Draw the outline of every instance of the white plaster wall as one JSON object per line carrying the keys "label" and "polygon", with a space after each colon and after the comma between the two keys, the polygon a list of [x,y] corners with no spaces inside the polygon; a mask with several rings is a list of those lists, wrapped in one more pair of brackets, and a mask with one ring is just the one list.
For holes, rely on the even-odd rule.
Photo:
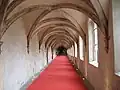
{"label": "white plaster wall", "polygon": [[113,28],[114,38],[114,51],[115,55],[114,53],[115,57],[115,72],[120,72],[120,0],[112,0],[113,4],[113,26],[114,30]]}
{"label": "white plaster wall", "polygon": [[5,43],[2,46],[2,54],[0,56],[0,65],[1,71],[0,75],[1,79],[0,84],[0,90],[19,90],[22,85],[32,76],[36,73],[40,71],[40,69],[42,69],[46,62],[45,60],[46,58],[45,53],[39,53],[38,50],[38,44],[36,40],[37,38],[35,37],[32,41],[32,43],[30,47],[30,54],[27,54],[26,45],[26,37],[24,27],[21,20],[18,20],[11,26],[5,34],[2,40]]}

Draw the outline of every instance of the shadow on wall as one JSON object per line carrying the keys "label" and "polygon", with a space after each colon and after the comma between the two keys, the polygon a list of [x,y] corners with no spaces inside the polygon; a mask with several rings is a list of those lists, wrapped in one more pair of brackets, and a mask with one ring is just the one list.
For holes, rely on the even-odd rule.
{"label": "shadow on wall", "polygon": [[43,67],[45,68],[41,69],[41,71],[36,73],[37,74],[35,74],[29,79],[28,80],[25,84],[23,84],[21,88],[18,90],[26,90],[26,89],[33,81],[34,80],[40,75],[40,72],[41,74],[43,70],[44,71],[48,66],[51,62],[49,62],[49,64]]}
{"label": "shadow on wall", "polygon": [[32,82],[35,78],[39,76],[40,72],[37,73],[28,80],[19,90],[26,90],[26,89]]}
{"label": "shadow on wall", "polygon": [[116,75],[114,77],[114,83],[113,90],[120,90],[120,77]]}

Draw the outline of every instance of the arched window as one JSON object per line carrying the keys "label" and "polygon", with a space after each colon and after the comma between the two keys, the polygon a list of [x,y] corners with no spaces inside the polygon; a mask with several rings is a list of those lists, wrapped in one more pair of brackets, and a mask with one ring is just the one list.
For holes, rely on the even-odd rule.
{"label": "arched window", "polygon": [[83,60],[84,60],[84,50],[83,39],[82,40],[81,36],[79,36],[79,45],[80,55],[80,59]]}
{"label": "arched window", "polygon": [[89,20],[88,27],[89,43],[89,63],[97,67],[98,67],[98,29],[96,24],[91,20]]}

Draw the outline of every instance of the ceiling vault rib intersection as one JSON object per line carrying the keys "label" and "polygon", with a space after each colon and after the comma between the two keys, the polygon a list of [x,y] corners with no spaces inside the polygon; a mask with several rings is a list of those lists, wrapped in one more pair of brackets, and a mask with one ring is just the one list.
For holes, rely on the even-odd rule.
{"label": "ceiling vault rib intersection", "polygon": [[[72,39],[68,42],[75,41],[76,39],[76,35],[81,36],[83,40],[85,45],[86,45],[86,34],[79,23],[76,20],[76,24],[67,18],[66,17],[62,18],[60,17],[56,17],[52,18],[44,19],[48,14],[53,13],[53,11],[61,9],[70,9],[75,10],[79,12],[81,12],[90,18],[97,24],[99,28],[102,32],[105,37],[105,44],[106,52],[108,52],[109,44],[109,35],[108,24],[108,20],[101,5],[99,1],[98,0],[100,7],[101,11],[101,15],[100,13],[99,15],[96,9],[90,0],[81,0],[81,2],[77,5],[78,4],[68,3],[59,3],[51,5],[47,4],[36,5],[32,5],[22,9],[19,11],[15,13],[10,17],[8,17],[14,10],[16,8],[22,5],[23,1],[24,2],[29,0],[14,0],[9,4],[8,5],[9,0],[6,0],[5,8],[4,6],[0,11],[6,12],[1,15],[4,16],[0,18],[0,23],[2,27],[1,27],[2,29],[0,31],[0,38],[1,40],[3,36],[8,29],[15,21],[21,17],[22,17],[34,11],[40,10],[41,11],[39,15],[35,18],[35,20],[30,28],[28,33],[27,36],[27,48],[29,53],[29,45],[30,41],[34,35],[38,35],[40,46],[43,42],[43,39],[46,37],[40,37],[46,35],[48,34],[46,33],[50,33],[49,30],[50,28],[51,33],[57,34],[58,33],[54,31],[58,31],[60,33],[59,31],[62,30],[64,31],[65,29],[65,32],[60,32],[62,33],[64,37],[62,38],[66,38],[68,37]],[[57,27],[61,27],[61,29],[54,29]],[[57,46],[60,44],[55,44],[53,46]],[[40,36],[40,32],[44,33]],[[68,34],[68,29],[71,32],[69,33]],[[67,42],[66,40],[62,39],[65,43],[65,41]],[[47,24],[48,22],[53,24]],[[0,8],[2,5],[3,4],[0,4]],[[78,34],[74,34],[73,31],[76,33]],[[57,23],[52,23],[56,21]],[[70,16],[74,19],[71,15],[68,16]],[[58,37],[55,38],[59,38],[59,34]],[[55,39],[58,40],[60,39]],[[66,11],[65,13],[67,13]],[[42,26],[43,24],[43,28]],[[73,34],[73,38],[72,36]],[[3,3],[3,0],[2,1]],[[4,21],[1,21],[2,20]],[[48,25],[45,25],[46,24]],[[43,30],[45,31],[42,31]],[[67,35],[64,35],[65,34]],[[47,43],[46,44],[47,46]]]}

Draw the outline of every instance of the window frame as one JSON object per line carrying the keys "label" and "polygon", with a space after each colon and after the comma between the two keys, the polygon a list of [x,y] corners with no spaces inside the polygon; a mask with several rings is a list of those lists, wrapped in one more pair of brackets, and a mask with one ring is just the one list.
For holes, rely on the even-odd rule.
{"label": "window frame", "polygon": [[[88,28],[88,31],[89,33],[88,33],[88,38],[89,38],[89,63],[92,64],[94,66],[98,67],[98,50],[99,48],[98,48],[99,47],[98,39],[99,37],[98,37],[98,27],[97,26],[96,23],[94,23],[91,19],[90,22],[87,24],[90,25],[90,29]],[[90,57],[90,53],[93,53],[91,54],[92,56]],[[95,33],[97,33],[97,37],[96,36]],[[90,51],[90,49],[92,49],[92,51]],[[89,30],[91,30],[90,32]],[[90,44],[92,44],[91,46]],[[92,61],[91,58],[92,58]],[[96,40],[97,39],[97,41]],[[90,42],[92,42],[90,43]],[[97,30],[97,31],[96,30]],[[96,31],[96,32],[95,32]],[[91,40],[90,39],[91,39]],[[97,43],[96,43],[97,42]],[[96,55],[97,55],[97,56]]]}

